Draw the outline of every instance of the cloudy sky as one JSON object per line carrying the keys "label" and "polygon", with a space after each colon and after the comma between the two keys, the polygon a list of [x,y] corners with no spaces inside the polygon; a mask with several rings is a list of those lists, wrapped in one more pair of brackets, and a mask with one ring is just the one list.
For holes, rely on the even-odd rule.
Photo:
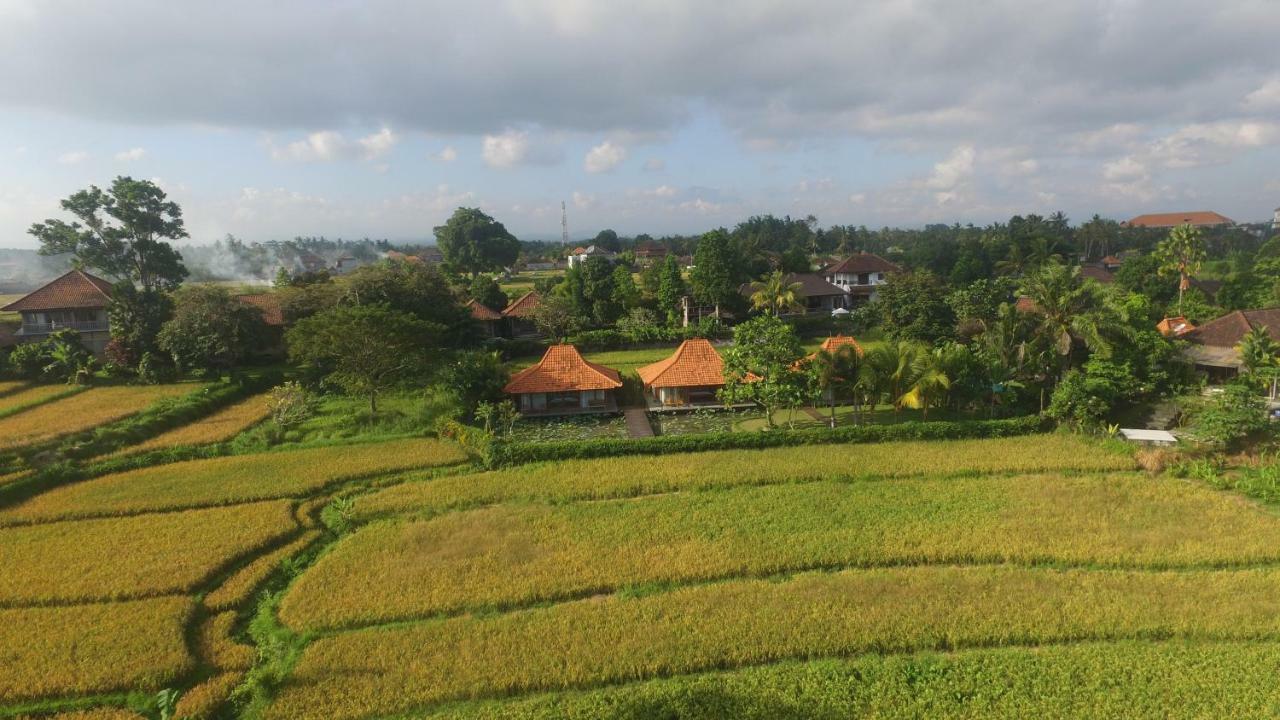
{"label": "cloudy sky", "polygon": [[694,232],[762,213],[816,215],[821,223],[918,226],[931,222],[987,222],[1017,213],[1065,211],[1077,222],[1095,213],[1122,219],[1143,211],[1215,209],[1241,221],[1267,219],[1280,201],[1280,17],[1275,0],[861,1],[477,0],[469,3],[390,0],[154,1],[0,0],[0,246],[31,246],[26,227],[56,212],[60,197],[121,174],[154,179],[183,205],[194,241],[208,242],[230,232],[250,241],[313,234],[422,239],[459,204],[480,206],[522,237],[558,237],[562,200],[575,238],[609,226],[623,233]]}

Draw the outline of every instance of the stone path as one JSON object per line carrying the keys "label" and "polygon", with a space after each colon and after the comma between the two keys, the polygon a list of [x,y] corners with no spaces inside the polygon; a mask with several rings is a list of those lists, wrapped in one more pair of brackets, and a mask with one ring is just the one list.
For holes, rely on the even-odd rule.
{"label": "stone path", "polygon": [[625,421],[629,437],[635,438],[654,437],[653,431],[645,410],[638,408],[625,409]]}

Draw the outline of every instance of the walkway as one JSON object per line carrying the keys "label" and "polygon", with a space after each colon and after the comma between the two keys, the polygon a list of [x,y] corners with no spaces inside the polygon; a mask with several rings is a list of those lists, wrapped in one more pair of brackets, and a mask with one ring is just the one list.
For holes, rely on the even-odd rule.
{"label": "walkway", "polygon": [[653,431],[645,410],[640,408],[630,408],[625,410],[625,421],[629,437],[635,438],[654,437]]}

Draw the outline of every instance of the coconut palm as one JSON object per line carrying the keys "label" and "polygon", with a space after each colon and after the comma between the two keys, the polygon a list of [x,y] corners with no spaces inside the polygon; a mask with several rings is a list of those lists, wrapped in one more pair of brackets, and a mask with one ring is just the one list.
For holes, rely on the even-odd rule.
{"label": "coconut palm", "polygon": [[830,411],[830,426],[834,428],[836,424],[836,415],[835,410],[837,393],[842,390],[853,391],[858,383],[862,369],[862,357],[853,345],[841,345],[831,350],[819,350],[810,361],[810,369],[818,390],[828,402]]}
{"label": "coconut palm", "polygon": [[909,390],[900,397],[899,401],[902,406],[922,410],[922,419],[927,421],[928,408],[933,404],[951,388],[951,381],[945,371],[946,359],[944,348],[936,348],[932,350],[917,353],[913,359],[911,369],[913,380]]}
{"label": "coconut palm", "polygon": [[1182,315],[1182,303],[1185,290],[1189,288],[1191,277],[1198,272],[1207,255],[1205,242],[1200,229],[1188,224],[1183,224],[1172,228],[1167,238],[1158,244],[1155,254],[1160,263],[1159,271],[1161,275],[1177,275],[1179,281],[1178,314]]}
{"label": "coconut palm", "polygon": [[867,353],[866,362],[868,368],[866,380],[875,395],[886,396],[894,406],[896,412],[902,408],[901,399],[906,388],[910,387],[914,381],[913,370],[916,357],[920,352],[920,346],[915,343],[903,341],[894,341],[883,344]]}
{"label": "coconut palm", "polygon": [[1049,262],[1023,280],[1020,292],[1032,302],[1028,314],[1033,324],[1033,334],[1053,350],[1059,360],[1060,374],[1070,367],[1072,349],[1077,342],[1103,357],[1109,357],[1112,349],[1111,336],[1128,333],[1125,315],[1122,309],[1112,304],[1097,283],[1082,283],[1079,267],[1069,267],[1057,262]]}
{"label": "coconut palm", "polygon": [[787,311],[802,307],[801,282],[788,282],[788,275],[780,270],[776,270],[751,284],[752,294],[750,298],[753,308],[767,312],[776,317]]}

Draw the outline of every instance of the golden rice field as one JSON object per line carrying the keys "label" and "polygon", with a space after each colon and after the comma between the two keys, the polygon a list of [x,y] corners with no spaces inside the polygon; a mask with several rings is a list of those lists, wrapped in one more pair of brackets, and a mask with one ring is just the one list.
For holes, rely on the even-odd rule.
{"label": "golden rice field", "polygon": [[1099,472],[1134,468],[1132,457],[1103,450],[1098,445],[1071,435],[1056,434],[980,440],[891,442],[876,444],[829,445],[753,450],[718,451],[660,456],[636,456],[549,463],[399,485],[359,500],[356,512],[365,517],[408,511],[426,514],[499,502],[534,500],[553,502],[626,497],[683,490],[706,489],[815,480],[990,473]]}
{"label": "golden rice field", "polygon": [[[568,461],[477,472],[452,443],[420,439],[284,450],[161,465],[64,484],[0,508],[0,717],[100,705],[103,720],[126,717],[163,687],[177,691],[176,717],[267,720],[414,718],[598,719],[1115,717],[1270,717],[1280,709],[1280,584],[1280,514],[1254,501],[1198,483],[1139,472],[1131,455],[1084,438],[1058,434],[1004,439],[843,445]],[[197,422],[164,442],[182,446],[214,436]]]}
{"label": "golden rice field", "polygon": [[0,450],[7,450],[87,430],[135,414],[158,400],[180,396],[194,391],[200,386],[190,382],[169,385],[96,387],[74,393],[68,397],[48,402],[0,419]]}
{"label": "golden rice field", "polygon": [[107,475],[54,489],[15,506],[0,511],[0,524],[45,520],[120,515],[238,503],[277,498],[305,496],[342,480],[462,462],[466,455],[453,443],[431,439],[407,439],[380,443],[332,446],[222,457],[167,464]]}
{"label": "golden rice field", "polygon": [[180,446],[212,444],[227,441],[268,417],[270,413],[265,395],[254,395],[232,404],[204,418],[166,432],[136,445],[124,449],[118,454],[130,454]]}
{"label": "golden rice field", "polygon": [[68,396],[84,390],[76,386],[60,385],[29,385],[24,382],[0,383],[0,413],[9,413],[18,411],[22,408],[30,408],[58,397]]}

